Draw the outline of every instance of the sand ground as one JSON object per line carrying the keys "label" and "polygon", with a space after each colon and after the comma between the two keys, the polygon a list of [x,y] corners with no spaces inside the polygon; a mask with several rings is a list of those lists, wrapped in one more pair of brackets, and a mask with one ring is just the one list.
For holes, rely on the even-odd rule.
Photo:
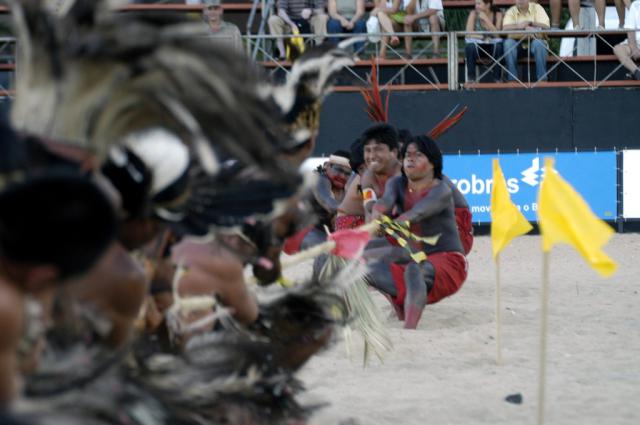
{"label": "sand ground", "polygon": [[[300,374],[308,390],[303,399],[307,402],[328,402],[329,406],[319,411],[311,421],[313,425],[441,424],[536,424],[542,259],[539,235],[518,238],[502,255],[502,327],[503,365],[496,365],[495,266],[491,259],[490,238],[477,237],[469,258],[470,274],[463,288],[455,295],[427,308],[416,331],[403,330],[383,297],[374,294],[387,320],[395,347],[380,364],[376,359],[366,368],[362,368],[361,357],[348,360],[342,340],[311,360]],[[550,266],[551,281],[545,418],[547,424],[640,424],[640,234],[615,235],[606,250],[619,264],[619,270],[612,278],[602,279],[570,248],[562,245],[552,251]],[[504,397],[519,393],[523,399],[521,404],[508,403]],[[309,264],[294,269],[293,275],[308,273]]]}

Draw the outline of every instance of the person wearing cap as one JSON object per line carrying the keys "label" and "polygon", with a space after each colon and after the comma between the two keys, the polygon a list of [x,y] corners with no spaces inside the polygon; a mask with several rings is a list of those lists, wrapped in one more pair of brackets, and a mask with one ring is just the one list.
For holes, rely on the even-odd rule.
{"label": "person wearing cap", "polygon": [[309,201],[311,208],[317,219],[317,223],[304,229],[285,241],[283,251],[289,255],[326,241],[327,229],[334,230],[334,222],[339,206],[345,196],[345,186],[351,175],[352,171],[349,160],[350,156],[348,152],[340,150],[333,153],[325,163],[316,170],[318,177],[315,185],[310,192]]}
{"label": "person wearing cap", "polygon": [[230,47],[234,50],[241,53],[244,52],[240,30],[236,25],[228,22],[223,19],[223,8],[221,0],[203,0],[203,19],[208,26],[212,37],[215,41]]}

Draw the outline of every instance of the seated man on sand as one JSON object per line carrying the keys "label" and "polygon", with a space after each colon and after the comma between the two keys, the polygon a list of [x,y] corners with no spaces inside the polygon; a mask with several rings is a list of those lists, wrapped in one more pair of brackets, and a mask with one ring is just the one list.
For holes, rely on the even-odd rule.
{"label": "seated man on sand", "polygon": [[309,202],[317,220],[316,225],[307,227],[286,240],[282,251],[290,255],[326,241],[327,233],[326,229],[333,230],[338,208],[345,195],[345,186],[352,173],[348,152],[340,150],[333,153],[325,163],[316,170],[318,176],[316,184],[309,193]]}
{"label": "seated man on sand", "polygon": [[[404,147],[402,153],[404,174],[391,178],[387,184],[383,198],[377,201],[374,207],[374,217],[391,213],[394,208],[400,213],[395,222],[407,223],[412,233],[421,237],[441,235],[435,245],[409,241],[412,249],[426,254],[426,260],[416,262],[404,247],[396,246],[369,249],[365,253],[371,269],[367,279],[371,285],[389,297],[400,319],[405,321],[404,327],[408,329],[416,328],[426,304],[432,304],[455,293],[467,278],[467,264],[456,224],[452,190],[442,179],[442,154],[434,141],[425,136],[417,136]],[[421,202],[429,196],[430,202]]]}

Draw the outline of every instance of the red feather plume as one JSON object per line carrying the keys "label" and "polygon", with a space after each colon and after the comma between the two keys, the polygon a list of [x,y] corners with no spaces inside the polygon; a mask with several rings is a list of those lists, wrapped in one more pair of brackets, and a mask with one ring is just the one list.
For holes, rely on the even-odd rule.
{"label": "red feather plume", "polygon": [[464,106],[459,112],[454,115],[454,113],[457,108],[457,105],[453,110],[432,129],[428,134],[432,139],[436,140],[449,129],[458,123],[462,118],[468,108],[467,106]]}
{"label": "red feather plume", "polygon": [[386,123],[388,122],[388,116],[389,94],[388,90],[384,104],[383,106],[378,79],[377,68],[373,57],[371,61],[372,64],[371,73],[369,78],[370,86],[369,88],[364,88],[360,90],[367,104],[367,108],[366,111],[368,115],[373,122]]}

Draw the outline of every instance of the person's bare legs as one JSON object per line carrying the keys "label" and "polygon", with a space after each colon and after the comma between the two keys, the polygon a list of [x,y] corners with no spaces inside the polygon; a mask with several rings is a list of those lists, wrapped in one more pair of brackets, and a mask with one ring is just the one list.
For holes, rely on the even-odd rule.
{"label": "person's bare legs", "polygon": [[[370,16],[376,16],[379,22],[381,31],[383,33],[393,33],[394,31],[393,25],[388,15],[382,12],[377,9],[373,9]],[[386,58],[387,45],[396,46],[399,42],[399,37],[395,36],[382,36],[382,43],[379,54],[381,58]]]}
{"label": "person's bare legs", "polygon": [[549,3],[550,7],[551,21],[551,28],[559,28],[562,8],[562,0],[550,0]]}
{"label": "person's bare legs", "polygon": [[[405,36],[404,38],[405,46],[405,50],[406,56],[410,59],[412,55],[412,42],[413,36]],[[416,10],[416,6],[417,0],[411,0],[407,6],[405,10],[407,15],[411,15],[415,14]],[[411,25],[403,24],[401,29],[405,32],[413,32],[416,22]]]}
{"label": "person's bare legs", "polygon": [[[440,21],[437,15],[432,15],[428,18],[430,23],[430,32],[440,32],[442,29],[440,25]],[[438,57],[440,53],[440,36],[436,35],[432,36],[433,48],[433,57]]]}
{"label": "person's bare legs", "polygon": [[387,46],[389,42],[389,36],[383,36],[381,39],[381,45],[379,55],[380,58],[386,58],[387,52]]}
{"label": "person's bare legs", "polygon": [[640,74],[640,69],[631,57],[631,49],[628,44],[619,44],[614,47],[614,53],[617,57],[622,65],[633,74],[635,79],[636,75]]}
{"label": "person's bare legs", "polygon": [[618,28],[624,28],[624,26],[626,10],[625,4],[623,0],[614,0],[615,6],[619,19],[619,24]]}
{"label": "person's bare legs", "polygon": [[569,10],[570,14],[573,24],[574,29],[581,29],[579,14],[580,12],[580,0],[568,0]]}
{"label": "person's bare legs", "polygon": [[[413,37],[408,35],[404,36],[405,52],[407,58],[411,59],[412,53],[412,43]],[[408,25],[404,24],[403,27],[403,31],[406,33],[413,32],[414,28],[413,25]]]}
{"label": "person's bare legs", "polygon": [[605,28],[605,17],[606,1],[604,0],[595,0],[594,5],[596,13],[598,20],[598,27],[596,28],[603,29]]}
{"label": "person's bare legs", "polygon": [[426,304],[427,296],[427,286],[423,278],[423,275],[419,265],[413,262],[406,265],[404,273],[404,277],[406,292],[404,303],[404,314],[405,318],[404,329],[416,329]]}

